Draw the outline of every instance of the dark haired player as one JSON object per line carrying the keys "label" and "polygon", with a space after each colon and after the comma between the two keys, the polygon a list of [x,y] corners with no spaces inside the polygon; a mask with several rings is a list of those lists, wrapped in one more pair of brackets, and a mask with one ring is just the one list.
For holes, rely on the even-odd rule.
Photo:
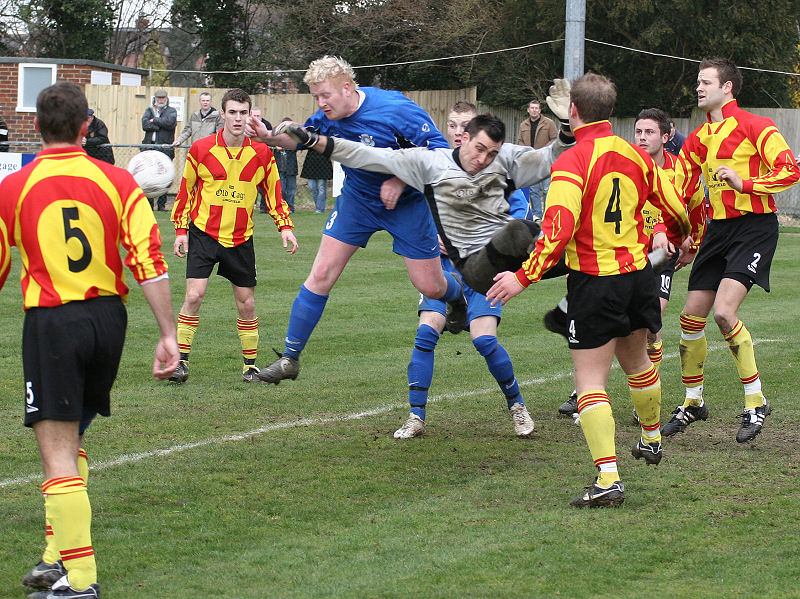
{"label": "dark haired player", "polygon": [[148,201],[128,171],[88,157],[80,145],[87,132],[87,101],[78,85],[60,82],[43,90],[38,97],[34,125],[43,138],[43,149],[31,164],[5,178],[0,185],[0,287],[4,283],[10,268],[10,246],[18,246],[22,264],[21,277],[25,315],[23,334],[23,365],[25,381],[25,425],[33,428],[39,447],[45,478],[42,488],[45,503],[46,547],[41,562],[22,579],[26,586],[53,590],[34,593],[30,597],[69,598],[99,598],[99,591],[91,532],[91,511],[86,484],[88,469],[85,452],[81,448],[83,433],[97,414],[109,416],[109,392],[116,377],[128,318],[123,304],[128,295],[118,243],[128,252],[124,262],[131,270],[155,316],[160,332],[152,369],[155,378],[166,379],[179,362],[166,262],[160,250],[160,233]]}
{"label": "dark haired player", "polygon": [[253,211],[259,190],[263,193],[266,210],[275,222],[287,251],[293,254],[298,250],[289,207],[282,198],[279,175],[272,151],[265,145],[251,140],[245,136],[245,124],[250,115],[251,97],[240,88],[226,91],[222,99],[222,129],[214,134],[195,141],[189,149],[180,188],[171,216],[176,228],[174,251],[178,257],[187,257],[185,298],[179,313],[177,329],[181,360],[170,381],[185,382],[189,374],[188,361],[193,340],[199,325],[199,312],[214,266],[219,263],[218,274],[230,280],[238,312],[237,327],[243,357],[242,378],[245,382],[257,382],[258,369],[255,365],[259,338],[258,321],[255,311],[256,266],[253,238]]}
{"label": "dark haired player", "polygon": [[[707,342],[704,330],[708,315],[713,307],[715,322],[728,344],[744,388],[744,409],[736,440],[741,443],[754,439],[760,432],[770,407],[763,393],[750,333],[738,316],[739,308],[754,284],[768,292],[770,267],[778,239],[777,208],[772,194],[788,189],[800,179],[800,171],[791,150],[771,119],[740,110],[735,99],[742,86],[742,77],[738,68],[729,59],[717,58],[702,60],[697,79],[698,107],[707,111],[707,121],[688,136],[681,150],[676,175],[676,184],[686,198],[692,223],[691,238],[683,244],[677,269],[694,261],[689,280],[686,302],[680,318],[681,332],[680,351],[683,382],[686,388],[685,400],[661,431],[665,437],[684,431],[690,423],[708,418],[708,409],[703,399],[704,363],[707,356]],[[707,211],[701,174],[707,185],[709,197]]]}

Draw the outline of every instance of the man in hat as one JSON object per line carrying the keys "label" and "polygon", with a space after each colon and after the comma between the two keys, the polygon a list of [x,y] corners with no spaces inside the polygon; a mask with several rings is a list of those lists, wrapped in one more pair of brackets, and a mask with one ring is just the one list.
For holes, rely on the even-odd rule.
{"label": "man in hat", "polygon": [[[171,159],[175,158],[173,144],[177,122],[177,110],[169,105],[169,101],[166,89],[160,88],[155,91],[152,103],[145,111],[142,117],[142,129],[146,132],[142,144],[156,144],[163,147],[148,148],[144,149],[155,149],[167,155]],[[157,210],[166,211],[166,193],[157,198]]]}

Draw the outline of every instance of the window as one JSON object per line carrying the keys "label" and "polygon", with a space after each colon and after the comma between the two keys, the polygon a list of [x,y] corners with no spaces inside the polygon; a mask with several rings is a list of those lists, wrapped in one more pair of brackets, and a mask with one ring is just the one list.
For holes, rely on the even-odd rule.
{"label": "window", "polygon": [[40,91],[56,82],[56,77],[57,65],[53,64],[25,63],[19,63],[17,112],[35,112],[36,108],[36,99]]}

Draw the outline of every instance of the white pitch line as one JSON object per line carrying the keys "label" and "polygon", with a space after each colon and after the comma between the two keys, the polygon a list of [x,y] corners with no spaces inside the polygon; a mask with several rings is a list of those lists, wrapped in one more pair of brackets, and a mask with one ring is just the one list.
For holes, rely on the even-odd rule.
{"label": "white pitch line", "polygon": [[[324,425],[340,422],[358,420],[368,417],[380,415],[406,406],[406,403],[395,403],[374,408],[370,410],[325,418],[304,418],[287,422],[280,422],[255,429],[245,433],[215,437],[190,443],[176,445],[166,448],[131,454],[123,454],[111,460],[94,462],[89,470],[95,471],[136,462],[149,458],[164,456],[220,443],[243,440],[280,430],[305,426]],[[429,398],[428,403],[452,399],[459,399],[494,392],[496,387],[453,393],[440,394]],[[560,373],[547,377],[539,377],[523,381],[518,381],[521,387],[525,387],[552,382],[571,377],[573,373],[569,371]],[[0,488],[6,488],[41,480],[42,474],[38,473],[0,480]],[[709,345],[709,352],[729,348],[725,345]],[[780,341],[776,339],[759,339],[755,343],[770,343]],[[664,355],[664,359],[672,359],[678,357],[678,353]],[[620,368],[615,362],[611,368]]]}

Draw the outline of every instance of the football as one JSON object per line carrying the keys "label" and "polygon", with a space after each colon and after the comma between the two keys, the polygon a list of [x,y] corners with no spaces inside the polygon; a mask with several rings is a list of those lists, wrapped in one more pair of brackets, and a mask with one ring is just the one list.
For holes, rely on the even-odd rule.
{"label": "football", "polygon": [[147,150],[135,155],[128,163],[127,168],[143,191],[146,196],[153,198],[163,195],[171,186],[176,174],[176,169],[171,159],[162,152],[155,150]]}

